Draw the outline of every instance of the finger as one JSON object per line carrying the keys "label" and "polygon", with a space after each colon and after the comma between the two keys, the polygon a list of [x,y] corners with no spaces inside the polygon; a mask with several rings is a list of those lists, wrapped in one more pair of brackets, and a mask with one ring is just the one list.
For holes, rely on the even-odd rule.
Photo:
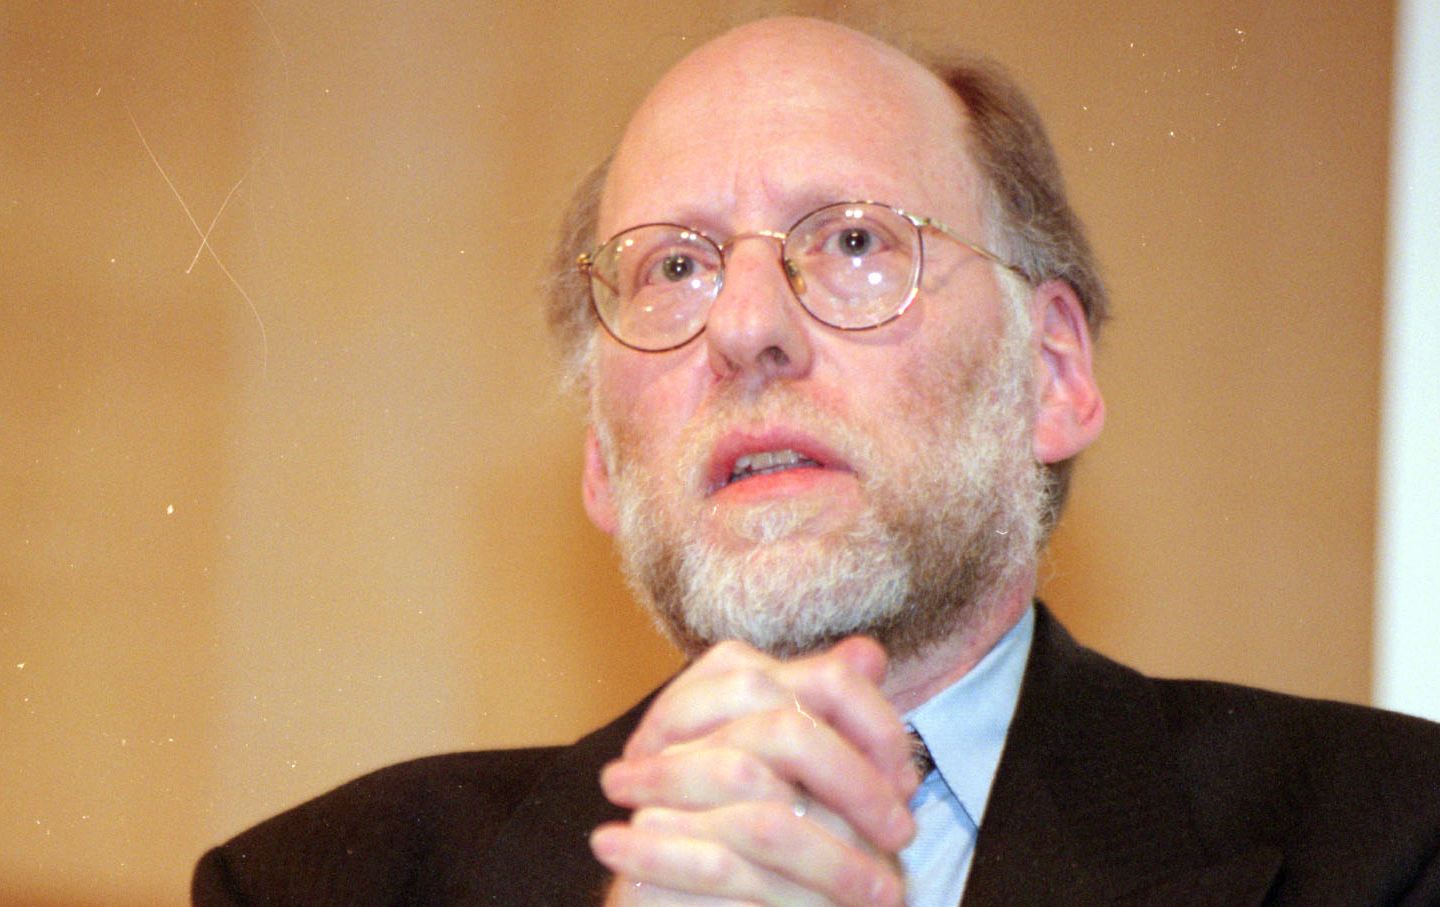
{"label": "finger", "polygon": [[909,744],[898,715],[877,687],[887,662],[884,650],[872,640],[853,636],[824,653],[783,663],[738,642],[721,642],[664,689],[625,746],[624,756],[654,755],[673,743],[694,739],[741,715],[782,705],[785,701],[801,713],[834,726],[880,767],[907,800],[918,782],[910,767]]}
{"label": "finger", "polygon": [[698,810],[749,800],[770,800],[789,803],[795,798],[793,788],[753,754],[731,747],[674,747],[657,756],[618,760],[606,766],[599,777],[606,798],[621,807],[660,806]]}
{"label": "finger", "polygon": [[877,848],[897,852],[914,834],[915,826],[906,803],[890,779],[880,773],[874,764],[829,726],[786,709],[746,716],[728,724],[706,738],[672,747],[668,754],[713,748],[740,750],[763,762],[774,775],[814,798],[839,815]]}
{"label": "finger", "polygon": [[880,772],[888,778],[902,797],[909,799],[917,783],[910,759],[910,747],[901,718],[879,688],[873,674],[884,671],[884,651],[872,640],[853,636],[825,653],[784,664],[776,671],[779,681],[794,691],[796,708],[817,721],[830,725],[876,765]]}
{"label": "finger", "polygon": [[[808,735],[785,730],[769,730],[763,716],[755,716],[747,722],[758,727],[728,729],[718,737],[675,746],[659,756],[611,763],[600,774],[601,787],[608,800],[624,808],[662,807],[692,810],[710,809],[747,801],[793,804],[801,791],[854,824],[875,847],[898,850],[914,834],[913,818],[885,779],[832,732],[816,728]],[[802,735],[815,738],[810,744],[800,739]],[[794,719],[781,717],[779,726]]]}
{"label": "finger", "polygon": [[668,834],[638,827],[633,822],[628,825],[609,825],[598,828],[591,835],[591,848],[598,861],[614,873],[631,881],[686,893],[774,907],[829,907],[819,893],[804,890],[788,879],[750,863],[717,841]]}
{"label": "finger", "polygon": [[754,902],[737,901],[733,899],[691,894],[617,876],[607,894],[603,907],[765,907]]}
{"label": "finger", "polygon": [[623,754],[627,758],[658,753],[673,743],[700,737],[726,722],[744,714],[793,702],[795,696],[776,679],[774,672],[780,663],[736,643],[722,643],[669,684],[658,696],[626,743]]}
{"label": "finger", "polygon": [[737,805],[699,813],[660,809],[643,810],[635,814],[633,826],[643,831],[673,837],[717,840],[745,861],[785,879],[802,889],[822,895],[826,903],[848,907],[898,907],[903,899],[903,883],[894,862],[859,844],[852,833],[832,834],[825,823],[814,821],[819,808],[802,819],[784,805],[769,803]]}
{"label": "finger", "polygon": [[841,641],[829,650],[831,654],[845,662],[851,669],[864,676],[878,686],[884,679],[888,663],[888,655],[882,646],[872,638],[861,636],[851,636]]}

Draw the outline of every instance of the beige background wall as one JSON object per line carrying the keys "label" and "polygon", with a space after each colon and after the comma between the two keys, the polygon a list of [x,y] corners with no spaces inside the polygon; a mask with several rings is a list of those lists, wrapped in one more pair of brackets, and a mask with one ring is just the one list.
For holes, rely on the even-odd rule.
{"label": "beige background wall", "polygon": [[[625,705],[676,665],[615,578],[606,541],[586,525],[577,502],[579,408],[554,396],[554,364],[534,306],[539,269],[569,184],[608,147],[649,80],[725,22],[669,3],[503,3],[10,2],[0,21],[0,904],[180,904],[193,857],[246,824],[374,766],[427,751],[569,739]],[[1048,568],[1047,597],[1085,640],[1154,672],[1228,678],[1357,701],[1368,691],[1373,488],[1391,7],[1387,3],[979,1],[847,6],[931,44],[956,38],[995,53],[1034,89],[1109,272],[1118,311],[1101,348],[1111,425],[1084,467]]]}

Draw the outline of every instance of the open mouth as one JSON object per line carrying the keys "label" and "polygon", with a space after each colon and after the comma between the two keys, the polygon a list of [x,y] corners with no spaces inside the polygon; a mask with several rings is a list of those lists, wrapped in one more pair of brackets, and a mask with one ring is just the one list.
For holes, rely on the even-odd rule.
{"label": "open mouth", "polygon": [[711,457],[706,486],[711,493],[758,478],[802,470],[819,470],[849,473],[851,469],[837,454],[809,435],[785,429],[772,429],[758,432],[735,432],[719,440]]}
{"label": "open mouth", "polygon": [[764,451],[743,455],[737,458],[723,485],[728,485],[756,476],[772,474],[798,468],[821,468],[821,463],[795,450],[787,449]]}

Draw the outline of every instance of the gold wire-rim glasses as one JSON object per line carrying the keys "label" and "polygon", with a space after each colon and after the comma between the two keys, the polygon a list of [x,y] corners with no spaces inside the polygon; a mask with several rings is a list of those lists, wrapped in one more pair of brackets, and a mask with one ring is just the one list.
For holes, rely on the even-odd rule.
{"label": "gold wire-rim glasses", "polygon": [[[577,258],[576,268],[588,278],[591,308],[600,324],[612,338],[624,346],[643,352],[665,352],[684,346],[702,334],[707,326],[710,307],[723,289],[727,251],[743,238],[762,238],[775,240],[780,248],[779,264],[796,301],[807,314],[821,324],[843,331],[866,331],[883,326],[903,315],[918,294],[924,267],[924,229],[933,229],[984,259],[1017,275],[1028,284],[1030,279],[1020,268],[982,246],[970,241],[943,223],[933,218],[917,215],[883,202],[856,200],[827,203],[801,216],[785,231],[759,230],[734,234],[722,244],[697,228],[670,222],[648,222],[626,228]],[[907,287],[894,304],[880,307],[883,316],[857,324],[838,323],[823,316],[807,304],[805,271],[786,255],[786,245],[798,228],[831,210],[856,208],[887,210],[907,222],[913,230],[913,258]],[[666,339],[654,344],[647,344],[634,338],[627,339],[612,321],[623,303],[619,288],[597,269],[597,261],[625,237],[646,229],[671,229],[681,238],[698,240],[716,252],[714,278],[692,319],[694,326],[679,340]],[[606,308],[598,297],[597,286],[614,302],[617,312],[607,317]]]}

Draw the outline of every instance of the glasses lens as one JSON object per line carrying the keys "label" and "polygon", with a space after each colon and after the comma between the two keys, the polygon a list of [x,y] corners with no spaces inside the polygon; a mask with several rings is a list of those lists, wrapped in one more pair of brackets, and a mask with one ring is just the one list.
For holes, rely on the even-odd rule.
{"label": "glasses lens", "polygon": [[908,219],[884,205],[849,203],[825,207],[806,217],[790,231],[783,254],[804,279],[792,282],[803,305],[816,318],[835,327],[853,329],[872,327],[886,322],[903,309],[915,290],[920,260],[918,230]]}
{"label": "glasses lens", "polygon": [[600,319],[620,342],[642,350],[663,350],[682,344],[700,332],[717,291],[721,265],[721,251],[706,237],[681,227],[669,225],[646,225],[622,232],[599,250],[592,266],[592,289]]}

